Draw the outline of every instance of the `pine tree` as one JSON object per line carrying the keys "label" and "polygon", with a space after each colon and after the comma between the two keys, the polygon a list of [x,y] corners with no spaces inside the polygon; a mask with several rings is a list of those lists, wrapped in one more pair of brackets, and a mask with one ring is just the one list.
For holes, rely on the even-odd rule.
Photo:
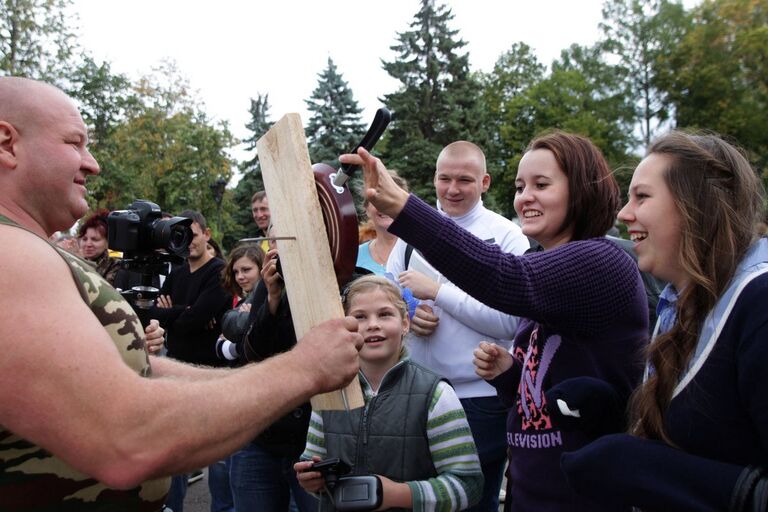
{"label": "pine tree", "polygon": [[339,154],[351,151],[360,140],[365,131],[365,126],[360,119],[361,110],[353,96],[353,92],[346,81],[342,77],[332,59],[329,56],[326,69],[318,74],[318,83],[309,100],[305,100],[308,108],[312,113],[305,131],[311,159],[313,163],[326,163],[335,168],[339,165],[337,158]]}
{"label": "pine tree", "polygon": [[387,163],[408,179],[411,189],[423,197],[434,197],[432,182],[437,155],[443,146],[460,139],[482,142],[484,136],[480,129],[482,123],[478,100],[480,85],[470,72],[468,53],[459,54],[466,43],[457,37],[458,31],[449,29],[449,23],[454,17],[450,9],[444,5],[435,6],[435,0],[421,0],[421,8],[410,25],[410,30],[398,34],[399,43],[390,48],[398,54],[391,62],[383,62],[384,70],[402,83],[400,90],[385,96],[385,104],[393,113],[393,121],[387,133]]}
{"label": "pine tree", "polygon": [[[252,158],[243,162],[238,166],[242,176],[233,193],[233,200],[237,208],[232,216],[237,228],[228,231],[224,236],[223,245],[226,249],[233,246],[236,241],[247,236],[251,236],[256,229],[251,214],[251,198],[254,193],[264,188],[258,156],[254,154]],[[249,111],[251,118],[246,127],[252,134],[243,141],[246,151],[255,151],[259,139],[268,131],[272,124],[269,113],[270,107],[268,100],[268,94],[263,95],[259,93],[255,99],[251,99]]]}

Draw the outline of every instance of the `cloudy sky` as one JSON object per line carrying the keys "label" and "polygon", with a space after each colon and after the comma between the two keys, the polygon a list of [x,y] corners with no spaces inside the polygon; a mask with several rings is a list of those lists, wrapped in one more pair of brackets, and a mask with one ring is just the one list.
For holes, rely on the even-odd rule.
{"label": "cloudy sky", "polygon": [[[360,106],[364,108],[364,123],[370,122],[382,96],[395,90],[398,85],[381,67],[381,59],[391,60],[397,33],[407,30],[419,8],[419,0],[356,1],[350,0],[223,0],[202,2],[198,0],[75,0],[74,5],[80,19],[81,43],[98,58],[110,61],[114,70],[135,78],[147,73],[163,58],[172,58],[205,103],[207,112],[215,119],[229,121],[231,131],[240,138],[249,134],[243,125],[248,121],[249,99],[260,93],[269,95],[273,121],[290,112],[299,112],[306,124],[307,114],[305,102],[317,85],[317,76],[325,67],[329,55],[351,87]],[[589,44],[598,39],[602,0],[451,0],[446,2],[455,16],[451,26],[467,44],[472,69],[488,71],[502,52],[519,40],[534,48],[541,61],[547,64],[571,43]]]}

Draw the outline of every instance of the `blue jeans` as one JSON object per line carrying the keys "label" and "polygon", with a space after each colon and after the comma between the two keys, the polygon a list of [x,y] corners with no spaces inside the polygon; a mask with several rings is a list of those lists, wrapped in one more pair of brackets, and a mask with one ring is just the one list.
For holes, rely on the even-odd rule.
{"label": "blue jeans", "polygon": [[476,444],[484,478],[483,496],[480,502],[473,507],[465,510],[473,512],[497,512],[499,508],[499,494],[507,457],[506,428],[507,408],[495,397],[481,397],[461,399],[461,403],[464,409]]}
{"label": "blue jeans", "polygon": [[166,499],[165,506],[169,508],[174,512],[183,512],[183,506],[188,484],[188,474],[184,474],[180,475],[172,476],[171,484],[168,495]]}
{"label": "blue jeans", "polygon": [[235,511],[229,473],[230,467],[230,457],[208,466],[208,485],[211,497],[211,512],[233,512]]}
{"label": "blue jeans", "polygon": [[256,511],[263,512],[285,512],[290,509],[302,512],[315,512],[318,508],[318,500],[302,489],[298,483],[293,468],[293,458],[276,456],[271,454],[253,442],[231,456],[230,481],[233,493],[235,508],[238,512]]}

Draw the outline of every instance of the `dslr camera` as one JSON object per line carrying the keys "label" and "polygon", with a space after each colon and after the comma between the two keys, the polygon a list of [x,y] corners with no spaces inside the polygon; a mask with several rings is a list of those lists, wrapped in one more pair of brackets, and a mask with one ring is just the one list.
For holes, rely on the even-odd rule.
{"label": "dslr camera", "polygon": [[189,245],[193,237],[191,226],[193,220],[181,217],[162,218],[162,211],[158,205],[146,200],[135,200],[124,210],[113,211],[107,216],[109,249],[123,252],[122,268],[141,274],[141,285],[123,292],[124,296],[135,305],[143,309],[149,309],[160,290],[152,286],[153,278],[160,275],[168,275],[171,264],[182,263],[189,253]]}
{"label": "dslr camera", "polygon": [[342,511],[371,511],[380,507],[383,499],[383,492],[380,479],[374,475],[366,475],[344,476],[350,472],[351,466],[337,458],[332,458],[316,462],[307,471],[319,471],[323,476],[335,510]]}

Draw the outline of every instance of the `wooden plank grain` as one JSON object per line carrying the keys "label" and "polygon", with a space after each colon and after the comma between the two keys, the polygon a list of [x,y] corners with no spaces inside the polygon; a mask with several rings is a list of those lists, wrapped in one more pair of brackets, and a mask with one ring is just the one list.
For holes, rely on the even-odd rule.
{"label": "wooden plank grain", "polygon": [[[326,320],[344,316],[329,246],[302,124],[298,114],[286,114],[256,143],[275,236],[293,236],[295,240],[277,240],[283,276],[298,340],[314,326]],[[312,397],[312,407],[316,410],[340,410],[346,408],[341,392],[337,391]],[[362,393],[358,380],[354,379],[345,390],[348,408],[358,408],[364,405]]]}

